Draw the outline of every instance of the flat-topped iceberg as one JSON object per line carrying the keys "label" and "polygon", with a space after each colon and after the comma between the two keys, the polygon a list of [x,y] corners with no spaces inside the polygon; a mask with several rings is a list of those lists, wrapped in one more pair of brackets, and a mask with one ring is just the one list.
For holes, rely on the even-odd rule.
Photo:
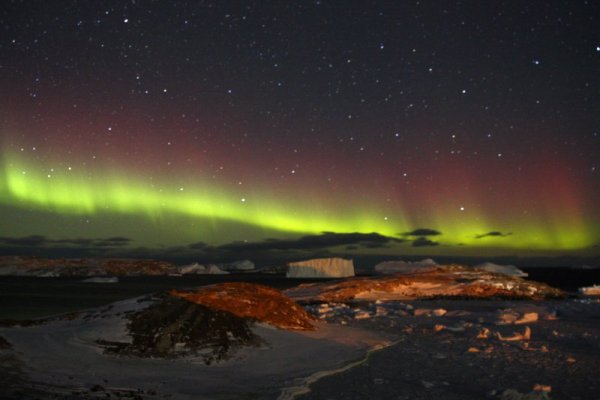
{"label": "flat-topped iceberg", "polygon": [[340,258],[320,258],[318,259],[313,259],[288,263],[288,269],[286,275],[289,278],[331,278],[350,277],[354,276],[354,268],[353,261],[351,260]]}
{"label": "flat-topped iceberg", "polygon": [[583,287],[579,289],[579,292],[584,295],[589,296],[600,296],[600,285],[594,285],[587,287]]}

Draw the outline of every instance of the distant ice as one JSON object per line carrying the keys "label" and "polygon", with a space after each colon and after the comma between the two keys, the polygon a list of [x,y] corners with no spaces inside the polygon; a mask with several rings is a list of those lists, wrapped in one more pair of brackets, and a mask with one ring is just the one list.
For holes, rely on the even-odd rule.
{"label": "distant ice", "polygon": [[505,275],[521,277],[527,277],[529,273],[526,273],[515,266],[511,265],[500,265],[489,262],[485,262],[474,267],[488,272],[497,273]]}
{"label": "distant ice", "polygon": [[220,264],[219,267],[222,270],[230,272],[246,272],[255,270],[255,265],[252,261],[248,260],[243,260],[225,264]]}
{"label": "distant ice", "polygon": [[196,263],[178,267],[178,273],[185,275],[214,275],[229,274],[229,272],[221,269],[217,266],[213,264],[206,266],[200,264],[196,262]]}
{"label": "distant ice", "polygon": [[82,280],[82,282],[91,283],[118,283],[119,281],[118,277],[91,277],[93,278],[89,278]]}
{"label": "distant ice", "polygon": [[288,263],[288,268],[286,277],[291,278],[328,278],[351,277],[355,275],[353,261],[351,260],[339,258],[321,258],[319,259],[314,259]]}
{"label": "distant ice", "polygon": [[592,285],[594,286],[584,287],[580,288],[579,291],[581,294],[589,296],[600,296],[600,285]]}

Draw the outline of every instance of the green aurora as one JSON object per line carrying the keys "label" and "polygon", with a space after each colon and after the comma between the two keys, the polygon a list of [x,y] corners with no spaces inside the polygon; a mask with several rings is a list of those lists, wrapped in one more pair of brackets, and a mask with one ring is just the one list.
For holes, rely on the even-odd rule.
{"label": "green aurora", "polygon": [[[15,209],[17,214],[27,212],[70,218],[74,217],[101,216],[112,224],[113,234],[131,234],[131,230],[123,227],[138,221],[147,228],[157,224],[171,232],[161,239],[162,244],[188,243],[196,241],[219,242],[238,240],[262,240],[272,236],[274,232],[289,237],[326,232],[345,233],[349,232],[368,233],[375,232],[389,237],[402,238],[404,233],[416,228],[405,211],[391,212],[373,207],[313,207],[310,202],[262,197],[259,192],[245,198],[241,193],[206,183],[197,183],[184,188],[165,184],[159,188],[148,184],[141,178],[125,177],[120,173],[74,171],[67,167],[53,168],[24,160],[11,154],[4,156],[3,172],[0,178],[0,202],[8,209]],[[586,224],[582,217],[558,220],[524,219],[518,223],[486,220],[484,209],[466,215],[441,215],[431,212],[434,217],[427,221],[427,226],[440,229],[442,233],[434,239],[448,246],[440,246],[435,252],[468,252],[467,248],[518,250],[553,250],[576,251],[592,247],[600,235],[600,228],[592,224]],[[142,233],[133,239],[145,245],[156,245]],[[182,229],[178,222],[183,220],[196,221],[192,228]],[[253,237],[247,238],[247,230],[241,228],[236,232],[237,225],[254,227]],[[501,228],[510,234],[485,235]],[[213,234],[221,227],[227,228],[228,235]],[[37,233],[34,227],[28,227],[31,234]]]}

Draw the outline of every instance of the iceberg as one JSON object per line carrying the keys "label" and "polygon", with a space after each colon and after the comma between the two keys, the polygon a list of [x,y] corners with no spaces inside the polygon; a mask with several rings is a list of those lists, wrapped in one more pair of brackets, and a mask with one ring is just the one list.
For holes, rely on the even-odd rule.
{"label": "iceberg", "polygon": [[242,261],[237,261],[227,264],[220,264],[219,267],[222,270],[232,272],[244,272],[251,271],[255,270],[255,265],[252,261],[248,260],[240,260]]}
{"label": "iceberg", "polygon": [[584,295],[589,296],[600,296],[600,285],[594,285],[587,287],[583,287],[579,289],[579,292]]}
{"label": "iceberg", "polygon": [[196,262],[196,263],[191,264],[179,267],[178,268],[178,273],[185,275],[215,275],[228,274],[230,273],[221,269],[217,266],[213,264],[206,266],[200,264]]}
{"label": "iceberg", "polygon": [[321,258],[319,259],[313,259],[288,263],[288,269],[286,275],[289,278],[329,278],[350,277],[354,276],[354,270],[353,261],[351,260],[340,258]]}

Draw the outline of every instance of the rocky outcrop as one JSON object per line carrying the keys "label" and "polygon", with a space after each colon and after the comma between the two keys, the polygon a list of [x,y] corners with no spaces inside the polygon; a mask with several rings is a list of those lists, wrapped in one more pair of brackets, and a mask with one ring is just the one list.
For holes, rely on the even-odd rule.
{"label": "rocky outcrop", "polygon": [[504,275],[457,265],[440,265],[433,270],[429,270],[419,273],[403,274],[351,279],[333,283],[326,283],[304,284],[284,292],[294,300],[324,302],[343,302],[355,299],[378,300],[408,299],[444,297],[485,298],[511,298],[534,299],[557,298],[564,297],[563,292],[545,284],[526,280],[518,277]]}
{"label": "rocky outcrop", "polygon": [[319,259],[314,259],[288,263],[288,269],[286,275],[289,278],[331,278],[350,277],[354,276],[354,268],[352,260],[350,260],[339,258],[321,258]]}
{"label": "rocky outcrop", "polygon": [[152,275],[157,276],[170,274],[177,271],[175,265],[164,261],[148,259],[95,259],[91,258],[69,259],[62,258],[52,259],[16,256],[0,257],[0,275],[32,276],[45,277],[79,277],[102,276],[135,276]]}
{"label": "rocky outcrop", "polygon": [[241,347],[258,346],[264,342],[253,330],[254,323],[264,323],[283,330],[302,331],[314,330],[315,319],[300,306],[277,290],[266,286],[246,283],[225,283],[203,287],[189,292],[172,291],[153,298],[151,305],[128,315],[127,334],[132,340],[124,342],[99,339],[96,343],[102,347],[106,353],[120,355],[157,358],[176,358],[185,356],[200,357],[207,364],[227,359]]}
{"label": "rocky outcrop", "polygon": [[182,298],[192,303],[201,305],[211,309],[229,313],[238,317],[269,324],[280,329],[293,330],[312,330],[314,319],[303,308],[274,288],[262,285],[246,283],[225,283],[221,284],[203,287],[193,292],[170,291],[171,296]]}
{"label": "rocky outcrop", "polygon": [[226,359],[240,347],[260,345],[261,341],[252,331],[250,321],[227,312],[217,310],[201,305],[192,303],[181,298],[167,295],[148,307],[138,312],[130,314],[127,326],[128,335],[132,338],[130,342],[118,342],[99,339],[96,343],[103,348],[106,353],[124,356],[133,356],[147,358],[175,358],[185,356],[193,356],[200,357],[205,363],[209,364]]}
{"label": "rocky outcrop", "polygon": [[12,347],[11,345],[4,337],[0,336],[0,350],[2,350],[11,349]]}
{"label": "rocky outcrop", "polygon": [[433,270],[438,264],[432,259],[423,259],[423,260],[414,262],[397,260],[398,261],[388,261],[382,262],[376,265],[374,269],[376,273],[382,274],[386,274],[409,273],[422,272],[428,270]]}

